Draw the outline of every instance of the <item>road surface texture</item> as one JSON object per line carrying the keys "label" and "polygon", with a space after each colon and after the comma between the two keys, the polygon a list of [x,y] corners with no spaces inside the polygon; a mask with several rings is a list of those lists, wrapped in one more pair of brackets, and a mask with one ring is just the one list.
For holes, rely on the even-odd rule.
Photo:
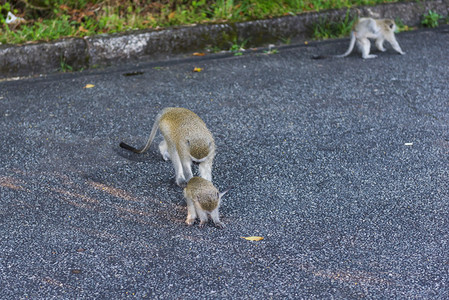
{"label": "road surface texture", "polygon": [[[311,60],[314,54],[343,54],[348,44],[348,39],[284,47],[274,54],[259,52],[245,53],[241,56],[209,56],[187,60],[122,66],[106,69],[0,83],[0,287],[2,299],[324,299],[386,298],[443,299],[449,298],[449,68],[448,62],[449,36],[448,27],[397,34],[398,40],[406,55],[398,55],[390,48],[375,59],[363,60],[357,52],[344,59]],[[162,159],[158,151],[159,136],[148,152],[138,155],[118,147],[121,140],[138,147],[145,143],[156,114],[167,105],[190,108],[203,118],[216,139],[217,151],[213,172],[213,182],[219,189],[235,186],[223,199],[220,215],[227,228],[219,230],[210,223],[203,228],[184,225],[187,212],[181,189],[175,185],[173,166]],[[241,237],[262,236],[263,241],[248,241]]]}

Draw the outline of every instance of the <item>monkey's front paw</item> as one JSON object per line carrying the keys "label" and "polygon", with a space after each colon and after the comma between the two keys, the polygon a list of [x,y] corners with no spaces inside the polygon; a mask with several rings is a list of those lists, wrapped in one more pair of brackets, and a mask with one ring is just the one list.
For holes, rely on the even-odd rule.
{"label": "monkey's front paw", "polygon": [[187,181],[183,178],[177,178],[176,180],[176,184],[182,188],[185,188],[187,185]]}
{"label": "monkey's front paw", "polygon": [[187,218],[185,222],[188,226],[192,226],[194,224],[195,220],[194,218]]}
{"label": "monkey's front paw", "polygon": [[407,53],[403,52],[399,52],[401,56],[402,55],[405,55]]}

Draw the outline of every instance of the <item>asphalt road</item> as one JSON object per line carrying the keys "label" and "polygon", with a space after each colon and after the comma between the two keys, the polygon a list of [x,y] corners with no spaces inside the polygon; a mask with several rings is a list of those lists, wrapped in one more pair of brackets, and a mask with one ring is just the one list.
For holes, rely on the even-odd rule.
{"label": "asphalt road", "polygon": [[[410,32],[397,35],[405,56],[398,55],[390,48],[376,59],[363,61],[358,53],[343,59],[311,60],[313,54],[335,54],[345,52],[348,40],[288,46],[271,55],[255,52],[237,56],[208,56],[189,60],[128,66],[0,83],[0,287],[2,299],[144,299],[321,299],[388,298],[449,299],[449,87],[448,27],[436,30]],[[156,144],[144,155],[136,155],[118,147],[120,140],[139,147],[144,143],[157,113],[165,106],[188,107],[202,117],[216,138],[217,152],[212,179],[218,188],[235,187],[224,198],[220,213],[225,229],[217,229],[210,223],[204,228],[186,226],[184,222],[187,212],[181,189],[175,185],[173,166],[162,160]],[[257,242],[241,239],[248,236],[261,236],[265,239]],[[192,72],[195,67],[203,68],[202,72]]]}

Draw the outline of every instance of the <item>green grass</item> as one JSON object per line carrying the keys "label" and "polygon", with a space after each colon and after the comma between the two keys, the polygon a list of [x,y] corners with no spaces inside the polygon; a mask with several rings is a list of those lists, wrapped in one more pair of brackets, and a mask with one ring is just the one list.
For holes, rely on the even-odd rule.
{"label": "green grass", "polygon": [[[81,37],[104,33],[114,33],[132,30],[156,28],[181,25],[228,22],[235,22],[292,15],[308,11],[315,11],[365,5],[372,5],[388,2],[397,2],[398,0],[281,0],[274,1],[270,0],[161,0],[157,1],[143,0],[83,0],[79,1],[69,0],[18,0],[14,1],[0,1],[0,43],[21,43],[33,41],[47,41],[67,37]],[[6,24],[5,20],[9,10],[26,21],[19,24]]]}
{"label": "green grass", "polygon": [[439,26],[440,20],[443,20],[444,17],[433,11],[429,10],[427,14],[424,15],[421,24],[426,27],[434,28]]}
{"label": "green grass", "polygon": [[323,18],[317,23],[312,26],[312,37],[315,39],[320,39],[337,38],[349,35],[351,31],[356,18],[352,18],[349,13],[349,8],[344,18],[339,20],[328,20],[327,18]]}
{"label": "green grass", "polygon": [[234,53],[235,56],[238,56],[243,55],[242,51],[244,51],[247,40],[243,41],[239,43],[237,39],[238,38],[235,38],[229,50],[230,52]]}

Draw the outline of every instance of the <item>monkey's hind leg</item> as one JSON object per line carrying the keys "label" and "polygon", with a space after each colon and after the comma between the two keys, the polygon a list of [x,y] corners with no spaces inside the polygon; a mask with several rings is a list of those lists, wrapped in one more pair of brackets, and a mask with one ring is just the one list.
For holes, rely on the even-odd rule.
{"label": "monkey's hind leg", "polygon": [[169,154],[174,167],[175,171],[176,184],[181,187],[184,187],[187,183],[184,175],[182,163],[179,155],[174,146],[169,146],[168,149]]}
{"label": "monkey's hind leg", "polygon": [[358,40],[360,49],[362,53],[362,58],[365,59],[376,58],[377,56],[378,55],[369,54],[370,50],[371,44],[368,38],[366,38]]}
{"label": "monkey's hind leg", "polygon": [[201,177],[209,181],[212,181],[212,169],[213,159],[209,158],[209,159],[199,164],[199,172]]}
{"label": "monkey's hind leg", "polygon": [[159,144],[159,149],[162,156],[165,161],[169,160],[170,159],[170,155],[168,151],[168,148],[167,143],[164,138],[164,140]]}
{"label": "monkey's hind leg", "polygon": [[190,158],[186,158],[188,159],[184,159],[181,163],[182,163],[183,172],[185,179],[186,183],[187,182],[193,177],[192,168],[192,162]]}

